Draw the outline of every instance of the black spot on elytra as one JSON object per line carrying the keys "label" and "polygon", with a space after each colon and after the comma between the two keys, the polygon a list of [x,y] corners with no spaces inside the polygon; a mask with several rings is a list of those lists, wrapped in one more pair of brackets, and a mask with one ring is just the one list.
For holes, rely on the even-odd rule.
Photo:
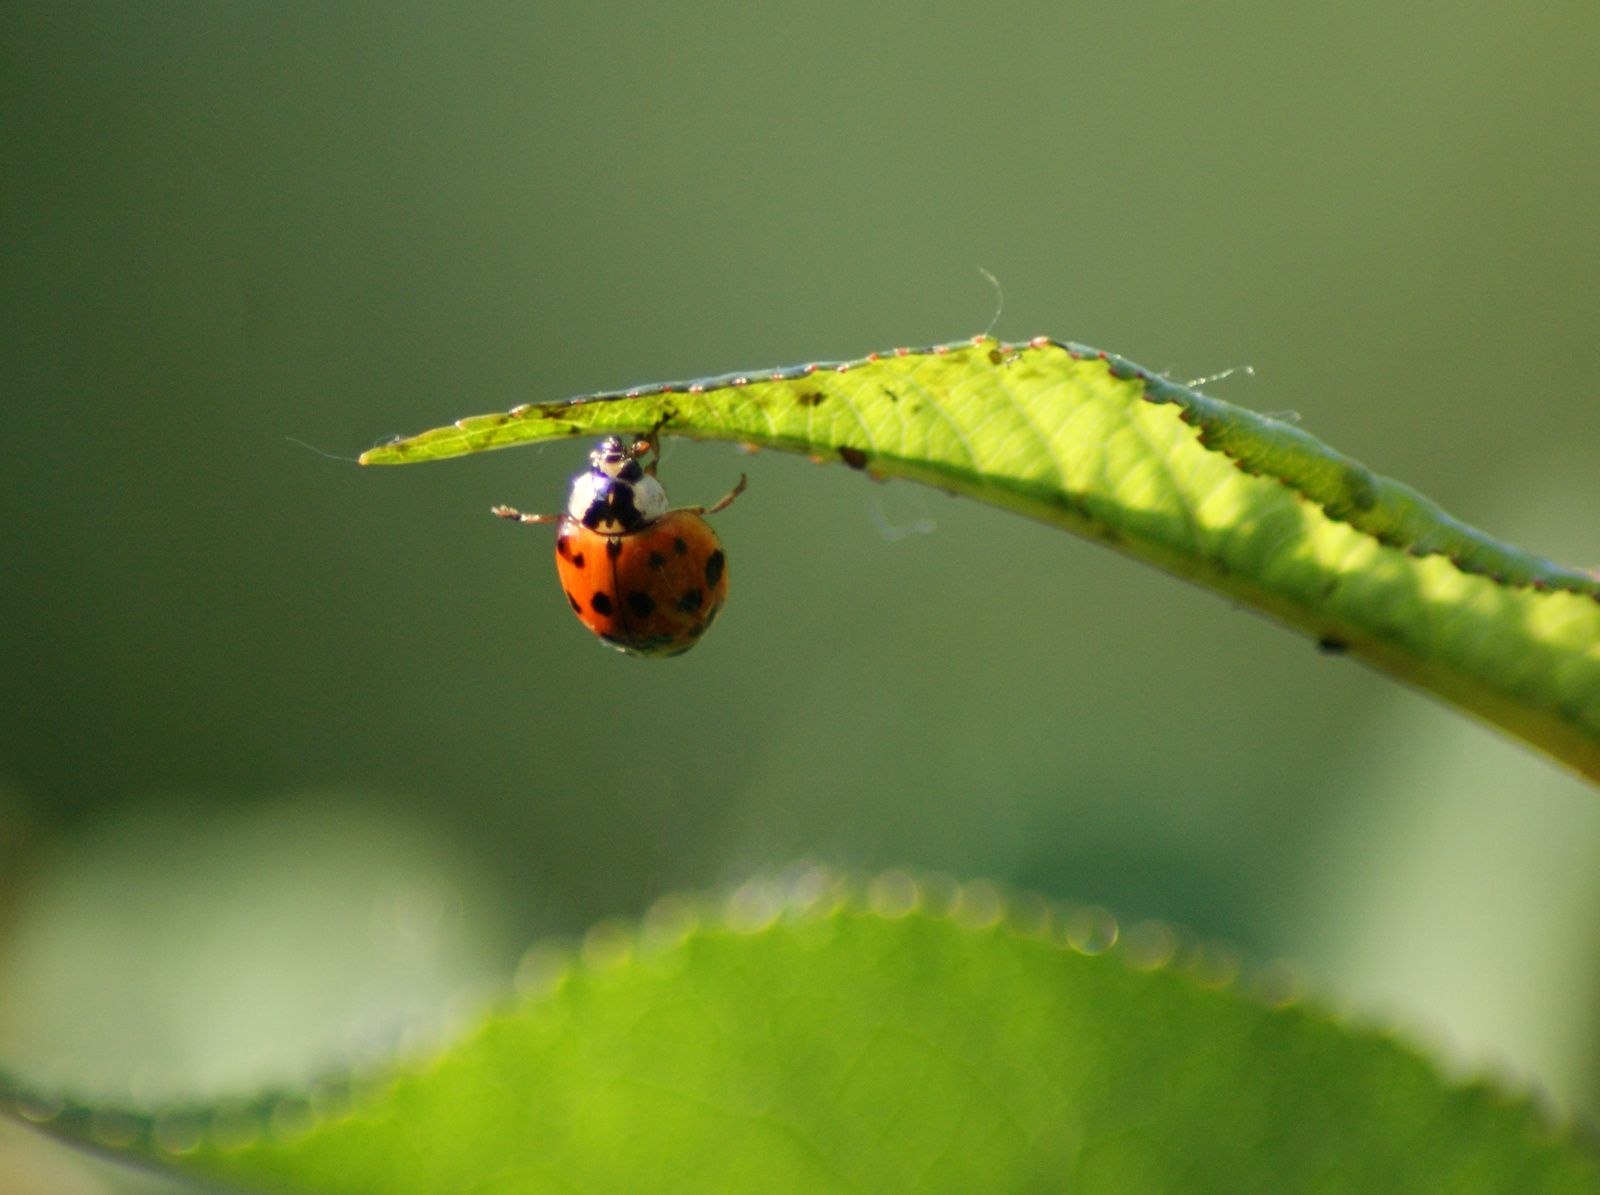
{"label": "black spot on elytra", "polygon": [[566,595],[570,604],[575,613],[582,613],[582,607],[578,600],[574,597],[570,591],[566,591]]}
{"label": "black spot on elytra", "polygon": [[814,407],[819,405],[826,400],[827,394],[820,392],[810,392],[799,396],[797,400],[802,406]]}
{"label": "black spot on elytra", "polygon": [[613,609],[610,597],[604,593],[596,593],[591,600],[592,609],[600,615],[609,616]]}
{"label": "black spot on elytra", "polygon": [[650,568],[654,570],[659,571],[663,569],[665,565],[665,557],[655,551],[651,551],[647,558],[647,563]]}
{"label": "black spot on elytra", "polygon": [[581,553],[575,553],[570,558],[571,562],[575,568],[580,569],[585,568],[585,556]]}
{"label": "black spot on elytra", "polygon": [[621,539],[613,537],[607,539],[606,549],[608,557],[614,560],[620,555],[622,547]]}
{"label": "black spot on elytra", "polygon": [[675,553],[679,555],[687,554],[688,546],[685,540],[680,537],[675,537],[673,544]]}
{"label": "black spot on elytra", "polygon": [[707,623],[703,622],[695,624],[685,633],[691,638],[697,638],[703,634],[707,627]]}
{"label": "black spot on elytra", "polygon": [[678,610],[685,613],[692,613],[699,609],[703,601],[703,593],[698,589],[692,589],[685,593],[676,604]]}
{"label": "black spot on elytra", "polygon": [[656,609],[656,602],[649,594],[641,591],[632,591],[627,596],[628,605],[634,616],[641,619],[650,615]]}
{"label": "black spot on elytra", "polygon": [[635,482],[643,478],[643,470],[637,461],[633,460],[624,465],[618,475],[621,479],[630,482]]}
{"label": "black spot on elytra", "polygon": [[558,554],[565,558],[571,559],[571,551],[570,542],[567,537],[559,537],[556,543],[556,547]]}
{"label": "black spot on elytra", "polygon": [[1341,638],[1331,635],[1325,635],[1317,640],[1317,647],[1320,652],[1331,655],[1342,655],[1348,650],[1348,643]]}
{"label": "black spot on elytra", "polygon": [[849,467],[858,470],[863,470],[867,467],[868,461],[867,454],[858,449],[848,446],[842,446],[838,451],[841,458]]}
{"label": "black spot on elytra", "polygon": [[706,585],[714,589],[723,575],[725,567],[725,557],[722,550],[718,549],[711,554],[706,563],[705,568]]}

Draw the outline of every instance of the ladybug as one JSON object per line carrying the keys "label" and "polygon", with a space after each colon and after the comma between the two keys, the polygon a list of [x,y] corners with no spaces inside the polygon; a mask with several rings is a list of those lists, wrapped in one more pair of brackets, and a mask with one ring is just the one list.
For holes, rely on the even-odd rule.
{"label": "ladybug", "polygon": [[[493,514],[524,523],[557,523],[556,564],[565,595],[577,618],[606,644],[628,654],[643,657],[681,656],[697,643],[724,607],[729,585],[726,556],[714,531],[702,516],[726,509],[747,485],[743,474],[732,491],[714,506],[669,510],[665,491],[655,474],[660,452],[654,432],[627,445],[616,436],[604,438],[590,454],[590,468],[573,479],[566,511],[558,515],[525,514],[506,506],[493,507]],[[648,466],[640,462],[653,453]]]}

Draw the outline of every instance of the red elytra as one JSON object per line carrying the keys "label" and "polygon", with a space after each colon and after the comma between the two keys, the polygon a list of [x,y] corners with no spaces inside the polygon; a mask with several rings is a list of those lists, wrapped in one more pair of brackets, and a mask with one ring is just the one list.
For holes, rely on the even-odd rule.
{"label": "red elytra", "polygon": [[672,511],[634,533],[610,536],[589,529],[568,515],[559,520],[556,544],[556,565],[567,600],[581,622],[608,644],[634,655],[647,657],[679,655],[693,647],[722,610],[730,586],[726,558],[717,535],[705,519],[687,510]]}

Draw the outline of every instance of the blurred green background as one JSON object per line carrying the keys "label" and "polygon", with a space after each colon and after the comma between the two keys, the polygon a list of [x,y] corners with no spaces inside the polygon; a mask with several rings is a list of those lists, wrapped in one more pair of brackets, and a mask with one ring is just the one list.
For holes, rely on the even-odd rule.
{"label": "blurred green background", "polygon": [[[1585,1116],[1600,1106],[1600,799],[1550,765],[1218,599],[1051,530],[985,508],[792,458],[669,442],[662,474],[678,503],[710,501],[747,470],[751,491],[720,520],[735,596],[704,647],[666,664],[609,654],[572,621],[553,578],[548,536],[491,519],[491,503],[554,508],[587,445],[518,450],[417,468],[362,471],[338,457],[460,416],[627,384],[952,340],[984,329],[995,302],[979,264],[1005,285],[1001,337],[1070,336],[1186,378],[1251,364],[1211,392],[1263,411],[1297,410],[1309,431],[1492,531],[1582,566],[1600,562],[1600,420],[1594,391],[1600,275],[1600,8],[1584,3],[1137,3],[860,5],[5,5],[0,18],[0,1064],[41,1081],[153,1106],[175,1092],[230,1092],[437,1040],[503,987],[527,943],[797,858],[986,876],[1300,960],[1323,993],[1434,1044],[1453,1068],[1489,1067]],[[164,1190],[4,1129],[0,1165],[8,1192]]]}

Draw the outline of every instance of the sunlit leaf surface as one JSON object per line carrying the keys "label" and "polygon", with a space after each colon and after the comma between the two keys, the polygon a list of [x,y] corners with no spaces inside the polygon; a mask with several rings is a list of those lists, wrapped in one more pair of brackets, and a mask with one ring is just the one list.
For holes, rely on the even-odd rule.
{"label": "sunlit leaf surface", "polygon": [[155,1118],[35,1104],[26,1112],[60,1131],[250,1190],[378,1195],[769,1192],[1078,1192],[1592,1192],[1598,1173],[1589,1156],[1545,1127],[1527,1105],[1481,1087],[1449,1088],[1422,1059],[1389,1039],[1350,1031],[1303,1007],[1267,1008],[1227,987],[1228,967],[1159,930],[1101,954],[1104,922],[1041,917],[1036,909],[1007,925],[992,891],[979,884],[962,893],[951,917],[910,912],[910,884],[891,879],[872,899],[888,916],[822,901],[802,910],[760,896],[727,922],[691,929],[675,914],[648,923],[644,935],[592,935],[581,966],[567,973],[532,967],[535,994],[430,1065],[391,1082],[222,1109],[178,1109]]}
{"label": "sunlit leaf surface", "polygon": [[555,438],[652,429],[798,451],[885,477],[913,479],[1060,525],[1220,592],[1311,635],[1325,651],[1346,652],[1497,724],[1595,780],[1600,772],[1600,579],[1510,547],[1454,520],[1423,496],[1334,452],[1297,427],[1238,408],[1153,376],[1120,358],[1042,339],[1017,347],[982,338],[970,344],[895,353],[856,362],[768,371],[644,387],[473,418],[369,451],[364,464],[410,463]]}

